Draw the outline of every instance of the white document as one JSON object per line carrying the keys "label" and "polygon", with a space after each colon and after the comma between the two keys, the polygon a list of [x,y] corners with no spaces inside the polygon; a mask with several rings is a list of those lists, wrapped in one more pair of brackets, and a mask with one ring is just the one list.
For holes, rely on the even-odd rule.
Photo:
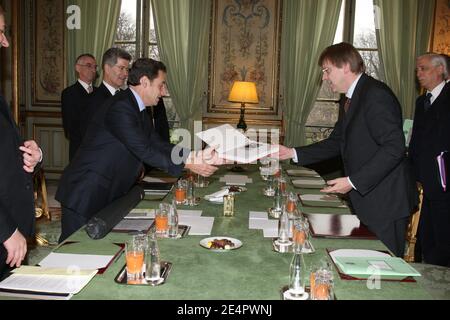
{"label": "white document", "polygon": [[250,220],[255,219],[261,219],[266,220],[268,219],[268,215],[267,212],[263,212],[249,211],[249,218]]}
{"label": "white document", "polygon": [[113,229],[113,231],[146,231],[150,228],[154,221],[154,219],[124,219],[116,225]]}
{"label": "white document", "polygon": [[312,201],[331,202],[341,202],[339,198],[338,197],[334,195],[320,194],[303,194],[305,195],[300,195],[301,200],[304,201]]}
{"label": "white document", "polygon": [[97,272],[97,270],[87,270],[81,271],[75,268],[69,269],[51,269],[32,266],[23,266],[13,271],[12,275],[0,282],[0,289],[17,290],[23,290],[35,292],[55,293],[66,294],[75,294],[82,290],[81,289],[87,285]]}
{"label": "white document", "polygon": [[276,223],[271,222],[276,220],[260,219],[250,219],[249,222],[249,229],[263,230],[266,229],[274,229],[274,227],[277,231],[278,233],[278,221],[276,221]]}
{"label": "white document", "polygon": [[304,169],[294,169],[292,170],[287,170],[287,174],[291,176],[292,176],[298,175],[303,176],[320,177],[320,175],[316,172],[312,170]]}
{"label": "white document", "polygon": [[63,269],[72,268],[77,268],[80,270],[91,270],[105,268],[114,256],[112,255],[98,255],[80,254],[76,254],[56,253],[52,252],[39,263],[40,266],[44,268],[59,268]]}
{"label": "white document", "polygon": [[292,180],[293,185],[294,184],[305,185],[316,185],[314,186],[321,185],[325,185],[325,181],[322,179],[295,179],[297,180]]}
{"label": "white document", "polygon": [[189,232],[189,235],[211,235],[211,233],[214,221],[214,217],[205,217],[185,216],[181,215],[180,217],[179,215],[179,224],[182,225],[186,225],[191,226],[191,228]]}
{"label": "white document", "polygon": [[371,258],[386,257],[390,257],[390,255],[386,253],[374,250],[358,249],[339,249],[333,251],[329,253],[333,261],[336,262],[335,258],[338,257],[364,257]]}
{"label": "white document", "polygon": [[128,215],[123,218],[125,219],[154,219],[155,217],[155,209],[133,209]]}
{"label": "white document", "polygon": [[235,185],[244,186],[248,183],[252,183],[253,181],[252,179],[245,175],[226,175],[222,177],[221,177],[219,181],[221,182],[225,182],[228,185]]}
{"label": "white document", "polygon": [[[263,229],[263,232],[264,238],[277,238],[278,236],[278,225],[275,228],[271,227],[267,227]],[[278,222],[276,223],[278,224]]]}
{"label": "white document", "polygon": [[202,210],[183,210],[177,209],[177,212],[179,217],[182,216],[199,217],[202,215]]}
{"label": "white document", "polygon": [[242,163],[250,163],[278,151],[277,147],[265,143],[261,143],[248,139],[246,136],[229,124],[225,124],[196,134],[199,138],[205,142],[210,146],[215,148],[221,158]]}

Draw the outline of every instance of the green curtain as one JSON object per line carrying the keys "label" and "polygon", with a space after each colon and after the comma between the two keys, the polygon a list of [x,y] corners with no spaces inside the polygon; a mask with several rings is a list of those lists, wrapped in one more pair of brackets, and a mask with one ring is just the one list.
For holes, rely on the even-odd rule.
{"label": "green curtain", "polygon": [[161,60],[165,63],[168,69],[167,84],[175,107],[180,118],[181,126],[193,133],[194,121],[202,119],[202,104],[206,102],[204,93],[207,87],[208,73],[209,33],[211,4],[211,0],[152,0],[153,11],[155,19],[155,24],[160,55]]}
{"label": "green curtain", "polygon": [[89,53],[96,57],[98,66],[101,66],[101,59],[104,52],[113,45],[114,40],[117,27],[117,23],[120,12],[121,4],[121,0],[66,0],[66,8],[70,5],[76,5],[80,8],[81,14],[81,30],[67,30],[67,83],[71,84],[76,81],[76,77],[74,69],[75,60],[80,54]]}
{"label": "green curtain", "polygon": [[380,24],[380,28],[377,28],[377,39],[386,83],[389,85],[398,98],[402,107],[404,118],[412,119],[414,114],[415,102],[417,95],[415,69],[416,57],[426,52],[431,35],[432,24],[435,1],[425,0],[374,0],[375,12],[380,14],[376,19]]}
{"label": "green curtain", "polygon": [[320,54],[325,48],[333,43],[339,18],[342,0],[284,0],[283,5],[282,57],[282,82],[284,99],[283,105],[286,133],[285,144],[291,146],[300,146],[306,144],[305,133],[305,125],[316,98],[320,89],[321,78],[322,74],[317,64]]}

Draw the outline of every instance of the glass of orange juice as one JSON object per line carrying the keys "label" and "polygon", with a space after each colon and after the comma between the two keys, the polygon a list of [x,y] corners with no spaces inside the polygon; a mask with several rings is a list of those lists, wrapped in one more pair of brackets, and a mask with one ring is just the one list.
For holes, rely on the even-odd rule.
{"label": "glass of orange juice", "polygon": [[168,216],[170,208],[168,203],[160,203],[160,208],[156,210],[155,215],[155,222],[156,234],[161,236],[166,236],[168,231]]}
{"label": "glass of orange juice", "polygon": [[177,181],[175,191],[175,197],[176,203],[177,205],[181,205],[185,204],[186,200],[187,186],[187,182],[188,181],[181,179]]}
{"label": "glass of orange juice", "polygon": [[125,250],[126,254],[126,262],[127,278],[127,282],[131,284],[138,283],[143,279],[144,252],[144,243],[138,238],[133,236],[130,240],[126,242]]}

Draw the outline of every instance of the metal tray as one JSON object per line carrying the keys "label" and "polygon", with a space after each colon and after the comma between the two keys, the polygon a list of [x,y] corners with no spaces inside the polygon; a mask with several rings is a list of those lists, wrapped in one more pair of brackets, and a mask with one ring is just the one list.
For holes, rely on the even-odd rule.
{"label": "metal tray", "polygon": [[[290,244],[282,245],[278,244],[277,241],[278,240],[277,238],[273,238],[272,241],[272,247],[275,252],[282,253],[291,253],[294,251],[292,250],[293,246],[292,238],[290,238],[291,243]],[[315,253],[315,249],[310,240],[309,243],[311,250],[308,250],[303,247],[302,252],[302,254],[310,254]]]}
{"label": "metal tray", "polygon": [[[289,286],[287,285],[285,286],[283,286],[280,290],[280,294],[281,300],[286,300],[284,294],[289,288]],[[305,300],[311,300],[310,289],[310,287],[308,286],[305,287],[305,292],[308,293],[308,298]],[[331,296],[331,300],[336,300],[336,297],[333,290],[332,289]],[[292,299],[292,300],[296,300],[296,299]],[[300,299],[298,299],[298,300],[302,300]]]}
{"label": "metal tray", "polygon": [[124,266],[117,275],[114,280],[117,283],[123,285],[149,286],[158,286],[164,284],[166,281],[172,268],[172,263],[164,261],[162,261],[161,264],[161,277],[159,280],[155,281],[148,281],[144,279],[146,278],[142,279],[139,283],[128,283],[127,280],[126,263]]}
{"label": "metal tray", "polygon": [[[185,225],[179,225],[178,228],[178,236],[175,238],[172,239],[177,239],[184,238],[188,235],[191,228],[191,226]],[[159,239],[171,239],[166,235],[162,235],[155,233],[156,237]]]}
{"label": "metal tray", "polygon": [[282,211],[275,211],[273,207],[269,208],[268,207],[267,211],[270,217],[275,219],[279,219],[281,215]]}

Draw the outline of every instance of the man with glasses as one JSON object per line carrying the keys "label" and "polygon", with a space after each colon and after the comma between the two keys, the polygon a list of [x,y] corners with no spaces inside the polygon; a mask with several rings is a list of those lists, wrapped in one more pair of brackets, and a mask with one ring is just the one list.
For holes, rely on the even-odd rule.
{"label": "man with glasses", "polygon": [[281,160],[290,159],[300,165],[307,165],[339,156],[341,156],[344,166],[345,177],[326,182],[328,186],[320,191],[328,193],[348,194],[354,214],[397,256],[403,256],[405,245],[405,238],[408,219],[417,201],[417,193],[412,177],[410,177],[405,156],[405,140],[402,128],[402,114],[399,102],[388,86],[366,74],[364,63],[360,54],[353,46],[347,43],[341,43],[329,47],[320,55],[319,63],[323,72],[322,80],[327,82],[334,92],[345,94],[345,98],[339,109],[339,117],[334,129],[329,138],[317,143],[305,147],[291,148],[280,146],[279,155]]}
{"label": "man with glasses", "polygon": [[132,59],[131,55],[126,51],[120,48],[109,48],[104,54],[102,58],[103,79],[102,83],[94,93],[89,98],[82,113],[82,117],[81,130],[83,137],[91,120],[96,112],[104,102],[116,94],[126,85],[126,81],[128,77],[129,65]]}
{"label": "man with glasses", "polygon": [[61,95],[61,102],[63,126],[66,138],[69,140],[69,161],[72,160],[81,143],[82,136],[80,127],[81,125],[81,121],[82,107],[86,105],[89,95],[93,93],[97,88],[92,85],[97,76],[97,66],[95,57],[90,54],[82,54],[76,59],[75,68],[78,78],[74,84],[64,89]]}
{"label": "man with glasses", "polygon": [[[423,186],[423,200],[418,233],[418,238],[424,261],[428,263],[450,267],[450,200],[449,181],[444,181],[448,185],[444,188],[441,177],[448,180],[450,167],[450,84],[445,81],[448,77],[448,70],[446,58],[441,55],[431,53],[417,57],[416,71],[419,84],[427,91],[417,99],[411,141],[409,147],[409,155],[412,162],[416,178]],[[442,154],[446,154],[445,160],[447,160],[441,174],[438,169],[437,157]]]}

